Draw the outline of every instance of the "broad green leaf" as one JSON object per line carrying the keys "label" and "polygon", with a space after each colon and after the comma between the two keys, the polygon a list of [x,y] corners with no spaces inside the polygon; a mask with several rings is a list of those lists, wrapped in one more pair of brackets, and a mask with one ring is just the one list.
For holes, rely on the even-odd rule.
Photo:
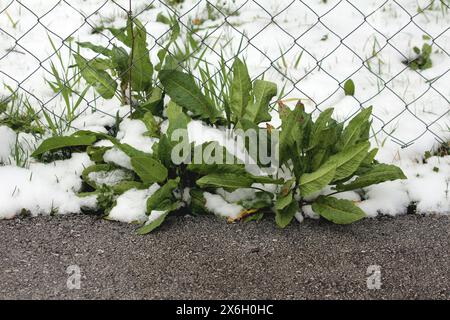
{"label": "broad green leaf", "polygon": [[172,165],[172,163],[171,152],[173,147],[172,143],[169,139],[166,134],[162,134],[160,138],[158,143],[154,143],[152,147],[153,151],[153,157],[154,157],[160,160],[162,164],[168,168]]}
{"label": "broad green leaf", "polygon": [[329,184],[333,179],[335,175],[336,169],[336,165],[333,163],[327,163],[322,165],[318,170],[312,173],[307,173],[303,174],[300,178],[300,182],[299,186],[300,188],[301,196],[307,196],[317,192],[321,190]]}
{"label": "broad green leaf", "polygon": [[159,189],[151,196],[147,199],[147,214],[150,214],[154,210],[167,210],[171,208],[175,202],[174,195],[173,197],[173,192],[178,186],[180,179],[178,178],[169,180]]}
{"label": "broad green leaf", "polygon": [[97,92],[105,99],[111,99],[115,94],[117,88],[117,84],[107,72],[103,70],[96,69],[84,58],[78,54],[74,54],[75,60],[79,68],[81,75],[88,84],[94,87]]}
{"label": "broad green leaf", "polygon": [[141,227],[137,230],[137,233],[141,235],[147,234],[151,232],[155,229],[159,227],[164,221],[167,216],[170,212],[171,211],[167,211],[164,213],[156,219],[149,223]]}
{"label": "broad green leaf", "polygon": [[120,41],[128,47],[131,48],[132,46],[132,34],[133,34],[132,30],[133,22],[131,19],[127,19],[127,26],[123,28],[118,28],[110,27],[104,28],[109,31],[113,34],[114,38]]}
{"label": "broad green leaf", "polygon": [[[306,128],[311,120],[310,115],[306,114],[303,104],[298,103],[292,111],[287,106],[280,106],[279,111],[280,117],[282,121],[281,130],[279,138],[279,145],[280,163],[284,163],[290,159],[295,159],[299,156],[298,152],[298,148],[301,147],[306,139],[307,132]],[[298,160],[297,164],[301,164]]]}
{"label": "broad green leaf", "polygon": [[162,116],[163,111],[164,107],[164,95],[162,91],[162,90],[157,87],[155,87],[152,91],[151,95],[147,101],[143,103],[136,107],[135,106],[135,111],[132,116],[133,119],[139,118],[145,114],[145,112],[150,111],[153,115],[158,116]]}
{"label": "broad green leaf", "polygon": [[312,206],[313,211],[328,220],[336,224],[349,224],[357,221],[365,217],[366,215],[363,210],[356,206],[352,201],[339,199],[332,197],[319,196]]}
{"label": "broad green leaf", "polygon": [[282,179],[276,179],[266,176],[256,176],[248,174],[252,178],[255,183],[268,184],[277,184],[279,185],[284,183],[284,180]]}
{"label": "broad green leaf", "polygon": [[134,40],[132,46],[132,53],[129,58],[129,62],[131,77],[131,86],[133,90],[138,91],[147,91],[151,88],[152,84],[153,66],[150,60],[149,54],[149,50],[147,49],[146,34],[146,30],[144,25],[137,19],[133,19],[133,23],[135,24],[133,36],[134,36]]}
{"label": "broad green leaf", "polygon": [[344,87],[345,95],[348,96],[353,96],[355,92],[355,87],[354,82],[350,79],[349,79],[345,82]]}
{"label": "broad green leaf", "polygon": [[246,65],[237,57],[234,62],[232,67],[233,73],[233,77],[231,85],[230,94],[230,107],[233,113],[236,120],[240,120],[244,115],[248,104],[250,99],[250,92],[252,88],[252,84],[250,79]]}
{"label": "broad green leaf", "polygon": [[287,181],[286,181],[277,196],[277,199],[275,205],[275,209],[277,210],[281,210],[283,209],[290,204],[293,200],[293,193],[292,189],[295,184],[296,179],[292,179]]}
{"label": "broad green leaf", "polygon": [[290,204],[293,200],[293,195],[291,190],[287,195],[282,196],[278,197],[276,202],[275,205],[275,209],[278,210],[282,210]]}
{"label": "broad green leaf", "polygon": [[194,116],[198,116],[203,119],[210,119],[213,123],[220,114],[218,110],[214,106],[204,95],[196,84],[194,79],[191,75],[175,70],[161,70],[159,73],[159,78],[167,93],[174,102],[185,109],[192,112]]}
{"label": "broad green leaf", "polygon": [[311,171],[315,171],[323,164],[324,164],[329,155],[329,153],[327,149],[325,148],[317,148],[314,152],[313,156],[311,160]]}
{"label": "broad green leaf", "polygon": [[283,179],[276,180],[269,177],[255,176],[248,174],[244,175],[235,173],[225,173],[212,173],[204,176],[196,181],[197,185],[202,188],[211,187],[217,188],[222,187],[226,189],[248,188],[252,186],[253,183],[274,184],[279,184],[283,183]]}
{"label": "broad green leaf", "polygon": [[202,188],[212,187],[214,188],[218,188],[222,187],[228,189],[249,188],[255,181],[249,177],[237,174],[229,173],[215,173],[209,174],[204,176],[196,181],[197,185]]}
{"label": "broad green leaf", "polygon": [[340,139],[339,146],[341,151],[349,146],[353,145],[359,141],[362,132],[363,132],[372,112],[372,107],[368,107],[359,113],[352,119],[351,119],[349,123],[345,128]]}
{"label": "broad green leaf", "polygon": [[271,82],[262,80],[255,80],[253,84],[253,91],[254,101],[250,101],[247,107],[246,111],[245,118],[255,123],[259,123],[272,120],[269,111],[269,104],[271,100],[277,93],[277,85]]}
{"label": "broad green leaf", "polygon": [[167,169],[158,161],[150,157],[131,157],[131,163],[134,170],[144,183],[148,183],[161,182],[166,180],[168,173]]}
{"label": "broad green leaf", "polygon": [[370,145],[369,141],[358,144],[350,147],[334,155],[329,158],[328,162],[336,164],[336,171],[334,176],[333,181],[337,181],[348,177],[352,175],[358,168],[367,155]]}
{"label": "broad green leaf", "polygon": [[89,61],[89,65],[94,69],[96,70],[105,71],[113,69],[113,65],[112,65],[110,60],[108,59],[99,58],[95,58]]}
{"label": "broad green leaf", "polygon": [[82,135],[80,136],[74,135],[70,136],[57,136],[49,138],[43,141],[40,145],[31,155],[32,157],[36,157],[46,152],[68,147],[87,146],[92,145],[96,141],[96,137],[92,135]]}
{"label": "broad green leaf", "polygon": [[363,141],[367,141],[369,140],[372,123],[372,120],[368,121],[365,121],[362,125],[360,131],[359,139],[358,140],[359,142]]}
{"label": "broad green leaf", "polygon": [[140,190],[148,188],[148,185],[137,181],[121,181],[111,187],[113,188],[112,189],[116,195],[120,195],[131,189],[136,189]]}
{"label": "broad green leaf", "polygon": [[175,103],[171,101],[170,101],[168,105],[166,110],[167,112],[167,117],[169,121],[169,126],[166,133],[169,138],[171,138],[173,131],[177,129],[187,129],[188,123],[192,120],[183,112],[182,108]]}
{"label": "broad green leaf", "polygon": [[148,157],[151,155],[150,154],[139,150],[135,148],[130,145],[125,143],[121,143],[116,139],[109,139],[116,147],[130,157]]}
{"label": "broad green leaf", "polygon": [[240,175],[246,175],[247,173],[246,168],[245,170],[245,165],[241,164],[189,164],[187,168],[190,171],[197,173],[201,175],[206,175],[216,173],[216,174],[225,173],[230,173]]}
{"label": "broad green leaf", "polygon": [[381,164],[377,164],[366,172],[366,173],[360,176],[353,181],[347,184],[337,184],[337,191],[345,191],[357,189],[384,182],[389,181],[400,179],[406,179],[406,177],[400,168],[396,166],[392,165]]}
{"label": "broad green leaf", "polygon": [[297,201],[292,201],[289,205],[280,210],[276,210],[275,214],[275,220],[277,225],[281,228],[285,228],[292,220],[299,209],[299,205]]}
{"label": "broad green leaf", "polygon": [[312,124],[311,137],[309,143],[309,148],[312,148],[316,146],[322,138],[321,135],[325,130],[327,127],[327,125],[331,119],[331,116],[334,110],[333,108],[329,108],[320,113],[320,114],[313,125]]}

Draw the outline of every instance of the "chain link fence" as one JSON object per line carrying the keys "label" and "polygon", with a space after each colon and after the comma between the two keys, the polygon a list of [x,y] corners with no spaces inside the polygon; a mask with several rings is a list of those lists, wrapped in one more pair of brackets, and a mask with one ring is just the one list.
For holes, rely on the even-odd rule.
{"label": "chain link fence", "polygon": [[[264,77],[277,83],[280,91],[279,98],[287,103],[296,99],[302,99],[309,110],[318,112],[330,106],[335,107],[337,117],[344,122],[363,108],[374,105],[373,136],[380,145],[387,143],[405,148],[423,140],[426,149],[449,140],[450,85],[450,1],[428,1],[386,0],[382,1],[318,0],[278,0],[214,1],[202,0],[118,1],[106,0],[78,1],[2,0],[0,6],[0,95],[4,105],[20,97],[34,113],[29,119],[39,118],[47,126],[79,129],[89,125],[89,115],[98,114],[110,119],[127,116],[131,109],[123,106],[119,113],[112,105],[132,102],[130,97],[125,101],[114,99],[107,101],[92,90],[84,91],[79,71],[73,67],[73,54],[81,53],[93,59],[102,55],[89,55],[76,43],[86,41],[112,49],[119,41],[111,28],[125,26],[128,19],[141,21],[145,30],[151,58],[154,65],[158,64],[158,50],[166,47],[176,22],[180,29],[180,37],[169,49],[167,54],[176,58],[179,65],[197,76],[201,84],[206,81],[196,70],[199,65],[210,66],[208,77],[215,78],[222,70],[213,68],[221,62],[229,69],[237,55],[246,61],[252,78]],[[344,85],[350,79],[355,83],[355,94],[345,96]],[[96,117],[90,125],[101,125]],[[117,80],[124,74],[115,74]],[[427,45],[432,48],[428,55]],[[117,88],[125,92],[127,88]]]}

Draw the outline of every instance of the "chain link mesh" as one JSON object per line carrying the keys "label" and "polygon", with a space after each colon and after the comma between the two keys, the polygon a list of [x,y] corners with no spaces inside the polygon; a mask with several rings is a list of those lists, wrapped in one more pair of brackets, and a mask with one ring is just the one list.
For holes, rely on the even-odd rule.
{"label": "chain link mesh", "polygon": [[[69,120],[63,109],[55,108],[62,96],[62,90],[51,91],[43,80],[50,78],[53,72],[50,62],[59,58],[63,59],[80,50],[73,41],[90,41],[111,48],[118,40],[102,26],[123,26],[128,18],[138,19],[144,23],[153,62],[156,57],[155,52],[164,47],[171,30],[166,24],[154,22],[159,12],[177,19],[186,43],[188,34],[194,44],[184,57],[185,61],[205,61],[214,65],[223,58],[228,69],[236,56],[245,56],[252,78],[264,77],[275,81],[284,88],[280,99],[303,98],[312,110],[320,111],[329,106],[340,105],[346,80],[353,79],[357,90],[355,95],[344,98],[348,107],[340,120],[349,119],[362,108],[374,105],[374,135],[380,134],[404,148],[427,136],[440,143],[446,142],[450,106],[450,30],[450,6],[447,0],[421,2],[388,0],[374,1],[369,5],[347,0],[274,1],[258,0],[236,1],[136,1],[86,1],[13,0],[0,2],[0,38],[2,42],[0,56],[0,78],[5,87],[0,92],[2,99],[8,101],[14,96],[24,95],[38,116],[51,115],[52,119],[66,127],[80,128],[76,120],[87,113],[97,112],[114,118],[118,116],[101,107],[105,102],[99,95],[84,95],[78,90],[70,92],[82,101],[74,116]],[[433,47],[432,59],[434,67],[428,70],[412,70],[407,64],[413,57],[412,47],[422,45],[419,38]],[[71,90],[80,75],[67,73],[62,86]],[[172,48],[167,54],[177,56],[176,49]],[[193,71],[189,64],[182,63],[183,68]],[[209,75],[214,78],[220,70],[216,70]],[[125,117],[128,113],[122,112],[119,117]]]}

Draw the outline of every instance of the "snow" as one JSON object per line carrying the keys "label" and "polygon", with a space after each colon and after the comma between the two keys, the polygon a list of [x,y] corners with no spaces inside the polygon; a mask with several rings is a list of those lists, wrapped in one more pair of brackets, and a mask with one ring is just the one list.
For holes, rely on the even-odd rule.
{"label": "snow", "polygon": [[71,159],[58,161],[47,164],[37,163],[31,164],[29,169],[10,166],[0,166],[0,218],[11,218],[25,210],[29,211],[32,215],[56,213],[61,214],[80,212],[81,204],[85,202],[76,196],[75,192],[81,187],[81,180],[80,176],[83,169],[91,164],[90,160],[86,154],[74,154]]}
{"label": "snow", "polygon": [[407,191],[411,201],[415,203],[417,212],[422,213],[437,213],[450,214],[450,157],[441,158],[437,157],[433,157],[428,159],[426,164],[414,166],[405,170],[409,173],[409,180],[407,186]]}
{"label": "snow", "polygon": [[[120,125],[120,129],[117,134],[117,138],[121,143],[125,143],[143,152],[152,153],[152,145],[159,139],[143,136],[147,130],[144,123],[140,120],[124,119]],[[104,158],[105,162],[112,163],[127,169],[132,169],[131,160],[129,156],[115,146],[111,149],[106,151],[103,158]],[[108,141],[103,143],[101,141],[96,144],[109,146],[112,144]]]}
{"label": "snow", "polygon": [[238,202],[244,200],[249,200],[254,198],[255,196],[256,191],[255,189],[247,188],[243,188],[236,190],[232,192],[228,192],[221,188],[217,189],[216,192],[220,195],[228,202]]}
{"label": "snow", "polygon": [[113,220],[130,223],[133,222],[145,222],[148,218],[146,214],[146,200],[155,192],[160,188],[158,184],[155,183],[149,188],[145,190],[130,189],[118,197],[116,201],[117,202],[108,215],[108,219]]}
{"label": "snow", "polygon": [[159,139],[143,136],[147,131],[144,123],[140,120],[125,119],[121,122],[119,131],[117,134],[117,139],[119,139],[121,143],[126,143],[139,150],[144,152],[151,153],[153,143]]}
{"label": "snow", "polygon": [[302,213],[300,212],[296,212],[295,217],[298,222],[301,223],[304,221],[304,217]]}
{"label": "snow", "polygon": [[245,210],[242,206],[225,201],[220,195],[212,194],[208,192],[204,192],[204,197],[206,201],[205,205],[208,210],[215,214],[219,216],[233,218],[233,219],[237,218],[241,211]]}
{"label": "snow", "polygon": [[128,178],[130,178],[130,174],[121,169],[117,169],[115,170],[109,171],[105,171],[93,172],[89,173],[88,178],[93,181],[98,185],[103,185],[103,184],[112,186]]}
{"label": "snow", "polygon": [[132,170],[131,160],[129,156],[122,151],[115,147],[106,151],[103,157],[104,161],[108,163],[112,163],[122,167],[128,169]]}
{"label": "snow", "polygon": [[[237,0],[232,7],[242,7],[237,15],[226,20],[234,25],[204,30],[203,34],[213,31],[207,41],[212,44],[220,36],[219,44],[228,43],[224,50],[225,58],[232,58],[244,32],[242,57],[246,59],[252,79],[263,74],[265,79],[277,82],[279,90],[286,81],[286,99],[302,99],[309,112],[334,107],[334,118],[341,121],[350,119],[362,107],[373,105],[373,128],[372,147],[379,147],[376,160],[401,166],[409,180],[393,181],[366,188],[363,194],[348,191],[335,197],[355,201],[371,218],[379,214],[401,215],[412,202],[416,205],[418,213],[450,214],[450,156],[432,158],[422,161],[424,152],[437,148],[438,140],[450,141],[450,118],[449,114],[450,80],[449,34],[450,14],[428,9],[426,14],[417,14],[417,6],[426,6],[430,1],[403,0],[400,4],[389,1],[363,1],[351,3],[347,1],[314,1],[266,0],[263,7],[256,1]],[[0,60],[1,82],[14,88],[20,83],[19,93],[30,93],[30,105],[38,112],[44,107],[66,122],[67,113],[62,96],[54,93],[42,80],[50,77],[48,59],[53,53],[47,38],[47,33],[61,50],[62,59],[68,63],[67,37],[111,46],[110,40],[103,34],[91,34],[91,27],[103,21],[112,26],[123,26],[127,15],[115,2],[98,0],[61,2],[57,5],[49,0],[34,0],[24,6],[15,0],[5,9],[18,26],[13,26],[9,19],[0,19]],[[79,199],[75,194],[81,186],[80,172],[91,163],[86,154],[74,154],[71,159],[42,165],[29,158],[25,169],[16,167],[11,156],[18,134],[4,126],[0,127],[0,218],[10,218],[25,209],[34,214],[48,214],[57,208],[58,213],[79,212],[82,206],[95,206],[92,197]],[[156,139],[145,135],[146,127],[141,121],[128,119],[129,106],[121,106],[117,99],[106,100],[89,90],[66,134],[82,129],[104,132],[115,124],[117,114],[122,118],[117,137],[122,143],[127,143],[139,150],[151,153]],[[110,215],[127,222],[143,218],[145,200],[150,190],[131,190],[120,196]],[[208,209],[217,215],[235,217],[242,209],[236,202],[252,195],[252,190],[239,190],[230,194],[222,190],[216,195],[205,193]],[[134,12],[141,12],[139,19],[145,22],[151,47],[167,30],[167,25],[155,22],[156,14],[168,11],[164,4],[155,1],[155,9],[141,10],[148,2],[144,0],[133,0]],[[434,37],[433,68],[419,72],[407,69],[401,61],[413,56],[412,47],[424,44],[423,35]],[[231,151],[231,139],[220,128],[213,128],[195,119],[188,124],[189,139],[197,144],[209,141],[217,141]],[[198,17],[204,17],[206,1],[186,0],[178,10],[183,23]],[[130,157],[114,147],[105,153],[104,160],[131,170]],[[41,142],[29,134],[19,133],[17,141],[27,154]],[[356,85],[355,97],[345,96],[340,86],[350,76]],[[208,52],[203,59],[217,66],[218,56],[213,52]],[[373,47],[380,53],[369,60],[372,71],[363,66],[363,60],[372,56]],[[316,217],[309,205],[302,209],[305,216]],[[221,25],[222,19],[219,14],[218,20],[205,22],[205,26]],[[6,85],[0,87],[0,97],[9,95]],[[276,127],[281,121],[274,111],[272,125]],[[245,159],[245,150],[239,148],[237,158]],[[281,62],[280,47],[285,53],[286,66]],[[152,61],[157,64],[156,50],[151,50]],[[293,62],[303,52],[300,63],[296,68]],[[100,141],[96,145],[111,145],[110,141]],[[161,127],[163,133],[168,126],[166,120]],[[117,1],[126,8],[129,1]],[[81,49],[82,54],[90,55],[89,50]],[[365,24],[361,12],[368,16]],[[260,186],[273,190],[276,186]]]}
{"label": "snow", "polygon": [[0,163],[9,163],[8,161],[16,140],[16,134],[13,130],[8,127],[4,126],[0,126],[0,159]]}

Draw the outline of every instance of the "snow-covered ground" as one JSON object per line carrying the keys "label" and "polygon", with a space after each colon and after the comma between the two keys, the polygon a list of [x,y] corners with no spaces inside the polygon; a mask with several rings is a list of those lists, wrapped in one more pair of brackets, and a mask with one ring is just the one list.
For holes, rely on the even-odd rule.
{"label": "snow-covered ground", "polygon": [[[264,73],[264,78],[278,83],[279,89],[286,83],[286,100],[302,98],[309,111],[335,107],[334,117],[342,121],[350,118],[362,107],[373,105],[373,129],[372,146],[381,148],[376,158],[383,162],[396,164],[404,170],[408,180],[390,182],[367,188],[367,198],[359,204],[371,217],[381,213],[394,215],[404,213],[409,203],[416,202],[418,212],[448,214],[450,210],[450,156],[429,158],[425,164],[422,160],[425,152],[437,148],[440,141],[450,141],[450,8],[436,1],[432,9],[419,14],[418,9],[428,6],[431,1],[401,0],[396,1],[268,0],[249,1],[237,0],[218,6],[221,12],[214,10],[215,19],[205,21],[199,34],[208,35],[206,42],[210,46],[219,41],[205,57],[210,63],[217,64],[222,43],[226,57],[233,57],[244,35],[240,56],[246,58],[251,77],[257,77]],[[48,38],[60,49],[62,59],[68,59],[68,38],[108,45],[113,39],[109,33],[91,34],[92,27],[100,24],[124,26],[129,1],[83,0],[66,1],[46,0],[0,1],[0,82],[28,95],[35,111],[49,110],[64,118],[65,107],[61,95],[55,95],[43,78],[50,78],[50,61],[56,59]],[[71,159],[48,164],[30,163],[28,168],[18,168],[11,165],[0,166],[0,217],[9,218],[25,209],[37,214],[78,212],[90,200],[77,198],[75,194],[81,184],[80,171],[91,162],[85,154],[76,154]],[[67,133],[79,128],[105,132],[104,125],[114,125],[116,112],[123,116],[129,111],[116,100],[104,100],[89,92],[78,111],[79,115],[72,123]],[[158,45],[154,42],[167,32],[168,26],[155,20],[159,12],[169,12],[170,8],[158,1],[133,0],[133,10],[146,25],[150,42],[157,49],[150,52],[155,64]],[[154,190],[141,191],[133,190],[122,195],[117,202],[118,209],[112,211],[112,218],[127,221],[139,220],[146,207],[135,203],[140,199],[144,201]],[[0,127],[0,162],[9,163],[17,139],[30,154],[37,143],[31,135],[22,133],[17,137],[15,132],[6,127]],[[151,150],[152,139],[141,135],[146,131],[143,125],[127,120],[122,125],[118,138],[146,152]],[[421,47],[424,42],[430,43],[433,38],[432,68],[419,72],[408,69],[401,61],[414,56],[413,46]],[[206,0],[186,0],[178,10],[183,24],[198,18],[207,18]],[[356,86],[355,97],[345,96],[342,87],[346,78],[352,78]],[[133,216],[122,217],[117,211],[132,204]],[[109,151],[111,160],[127,162],[120,153]],[[230,9],[238,9],[238,14],[222,19]],[[8,89],[1,85],[0,96],[8,96]],[[273,111],[273,125],[279,125],[278,115]],[[210,198],[209,204],[222,203],[220,199]],[[155,8],[143,10],[151,3]]]}

